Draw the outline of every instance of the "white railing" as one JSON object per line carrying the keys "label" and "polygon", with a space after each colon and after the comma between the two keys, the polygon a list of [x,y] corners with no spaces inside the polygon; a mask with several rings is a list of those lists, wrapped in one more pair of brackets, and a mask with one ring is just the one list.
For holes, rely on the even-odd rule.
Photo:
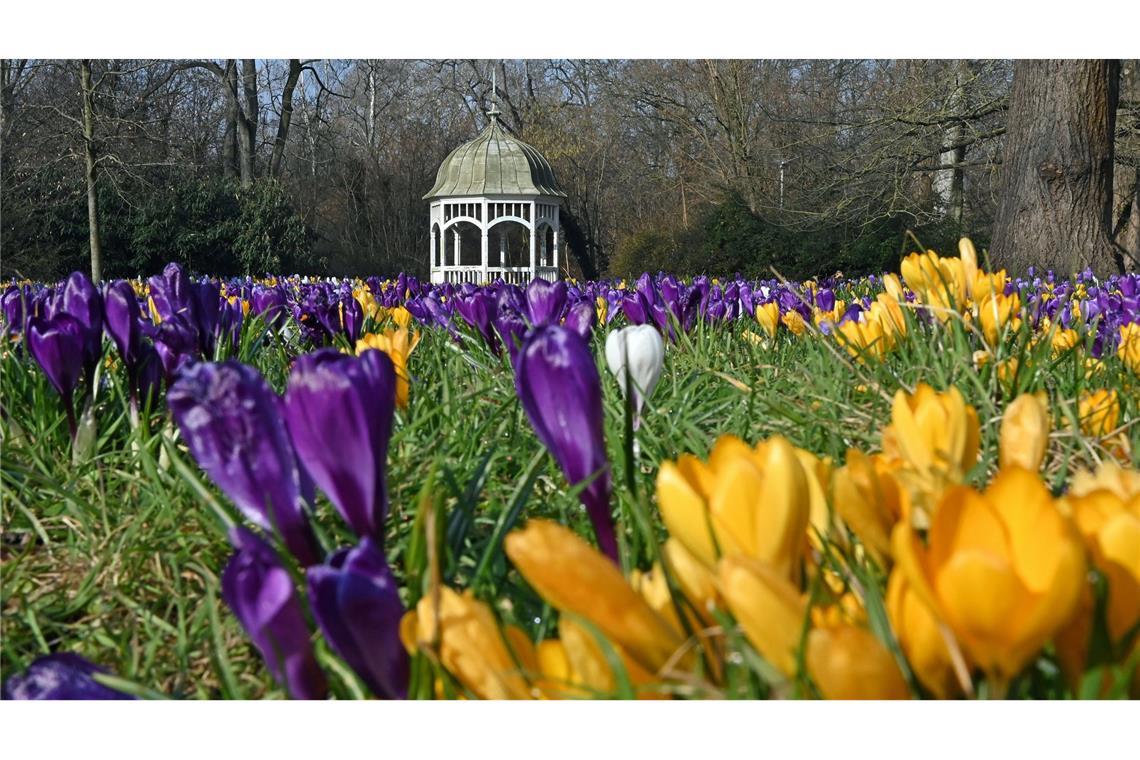
{"label": "white railing", "polygon": [[477,284],[493,281],[500,278],[505,282],[518,285],[526,285],[536,276],[552,281],[559,277],[558,268],[550,266],[537,266],[534,274],[529,267],[488,267],[485,275],[481,266],[444,266],[431,268],[430,279],[433,284],[449,283],[456,284],[470,283]]}

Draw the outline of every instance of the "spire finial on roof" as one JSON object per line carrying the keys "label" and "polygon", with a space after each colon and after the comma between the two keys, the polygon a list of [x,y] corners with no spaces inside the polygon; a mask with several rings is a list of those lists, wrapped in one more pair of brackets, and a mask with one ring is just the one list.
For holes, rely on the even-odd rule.
{"label": "spire finial on roof", "polygon": [[491,104],[487,114],[492,122],[496,122],[501,112],[497,106],[497,94],[496,71],[493,65],[492,68],[492,83]]}

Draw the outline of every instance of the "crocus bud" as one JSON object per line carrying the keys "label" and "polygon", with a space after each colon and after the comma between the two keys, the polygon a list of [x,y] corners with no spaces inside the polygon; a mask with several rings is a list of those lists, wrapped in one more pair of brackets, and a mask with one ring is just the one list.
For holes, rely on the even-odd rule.
{"label": "crocus bud", "polygon": [[294,447],[302,463],[315,482],[330,498],[344,519],[357,535],[382,541],[384,519],[387,511],[386,460],[396,401],[396,376],[392,361],[384,351],[363,351],[359,357],[340,353],[333,349],[324,349],[298,358],[290,375],[284,399],[284,418]]}
{"label": "crocus bud", "polygon": [[531,691],[505,641],[491,608],[475,598],[470,590],[459,593],[447,586],[442,586],[437,602],[429,595],[422,596],[414,611],[409,611],[401,622],[401,638],[406,648],[413,652],[421,646],[433,646],[440,662],[464,687],[481,699],[530,699]]}
{"label": "crocus bud", "polygon": [[622,576],[621,571],[570,529],[550,520],[533,519],[523,528],[509,534],[503,544],[507,555],[523,576],[547,602],[561,611],[582,617],[590,621],[611,641],[617,644],[643,667],[654,673],[674,656],[684,643],[679,633],[646,602]]}
{"label": "crocus bud", "polygon": [[592,303],[588,300],[579,300],[567,310],[563,324],[587,340],[591,337],[593,329],[597,322],[597,313]]}
{"label": "crocus bud", "polygon": [[60,313],[49,319],[34,316],[29,320],[26,339],[29,352],[38,363],[53,386],[63,399],[68,410],[72,408],[72,397],[81,377],[84,346],[84,328],[77,319],[67,313]]}
{"label": "crocus bud", "polygon": [[779,304],[773,301],[756,306],[755,317],[760,325],[770,337],[774,337],[778,328],[779,320]]}
{"label": "crocus bud", "polygon": [[605,351],[608,368],[617,380],[625,396],[631,391],[627,386],[627,373],[633,384],[634,428],[639,427],[640,413],[646,398],[652,394],[662,372],[664,359],[664,343],[658,330],[649,325],[636,325],[613,331],[607,337]]}
{"label": "crocus bud", "polygon": [[527,315],[532,326],[540,326],[552,324],[557,324],[560,319],[567,300],[567,286],[565,281],[558,280],[553,283],[549,282],[542,278],[534,278],[526,289],[526,297]]}
{"label": "crocus bud", "polygon": [[178,264],[170,263],[164,269],[162,275],[149,278],[148,282],[151,301],[155,312],[161,321],[165,321],[171,318],[176,314],[185,314],[189,317],[192,306],[189,280]]}
{"label": "crocus bud", "polygon": [[554,456],[571,486],[592,479],[579,495],[590,516],[599,545],[604,553],[616,562],[618,557],[616,536],[609,503],[611,486],[609,467],[604,444],[600,379],[592,352],[581,336],[563,327],[551,325],[534,329],[520,348],[515,364],[516,388],[523,407],[539,439]]}
{"label": "crocus bud", "polygon": [[124,280],[117,280],[106,287],[104,298],[105,330],[114,342],[124,363],[129,368],[133,368],[138,361],[142,335],[141,315],[137,298],[131,285]]}
{"label": "crocus bud", "polygon": [[1001,467],[1016,465],[1031,471],[1039,471],[1047,449],[1050,427],[1049,414],[1045,403],[1037,395],[1026,393],[1021,395],[1010,404],[1003,415],[999,436],[999,462]]}
{"label": "crocus bud", "polygon": [[326,695],[327,687],[325,678],[316,661],[303,611],[291,577],[269,545],[245,528],[234,528],[230,538],[236,549],[221,577],[223,597],[261,654],[270,672],[294,699],[320,699]]}
{"label": "crocus bud", "polygon": [[880,562],[890,557],[890,536],[894,525],[902,517],[908,506],[906,491],[894,476],[884,458],[879,455],[867,456],[855,449],[848,449],[846,464],[834,472],[832,480],[833,498],[836,510],[848,526]]}
{"label": "crocus bud", "polygon": [[19,287],[12,285],[5,290],[0,302],[4,323],[4,335],[19,333],[24,329],[25,317],[25,294]]}
{"label": "crocus bud", "polygon": [[302,508],[303,481],[279,406],[279,399],[257,371],[236,361],[220,363],[198,363],[185,368],[167,394],[167,403],[192,455],[206,473],[250,520],[264,529],[278,531],[287,547],[304,566],[314,564],[320,559],[317,545]]}
{"label": "crocus bud", "polygon": [[492,318],[497,308],[495,298],[486,292],[481,291],[467,295],[458,296],[455,301],[455,307],[462,319],[477,330],[490,350],[497,355],[499,351],[499,341],[492,324]]}
{"label": "crocus bud", "polygon": [[962,690],[954,671],[953,659],[933,613],[921,599],[911,591],[902,570],[897,567],[891,573],[887,586],[886,607],[892,628],[916,678],[938,699],[948,699],[959,695]]}
{"label": "crocus bud", "polygon": [[335,553],[326,564],[310,567],[307,572],[309,595],[316,621],[333,650],[346,661],[378,697],[401,699],[407,696],[409,658],[400,640],[399,629],[404,610],[398,594],[397,585],[383,553],[370,538],[365,538],[356,548]]}
{"label": "crocus bud", "polygon": [[101,684],[93,676],[104,671],[78,655],[66,651],[41,657],[34,662],[21,674],[13,675],[4,682],[0,695],[2,700],[128,700],[134,697]]}
{"label": "crocus bud", "polygon": [[765,659],[790,678],[796,672],[796,655],[807,612],[807,604],[795,586],[765,563],[741,556],[729,556],[719,562],[719,580],[725,600],[748,640]]}
{"label": "crocus bud", "polygon": [[870,631],[854,625],[842,624],[834,627],[823,627],[812,630],[808,636],[806,648],[806,661],[808,669],[825,699],[909,699],[910,692],[893,656]]}
{"label": "crocus bud", "polygon": [[102,298],[88,277],[82,273],[76,271],[67,280],[59,297],[56,313],[67,313],[74,317],[82,325],[83,345],[83,364],[90,374],[102,353],[103,313]]}

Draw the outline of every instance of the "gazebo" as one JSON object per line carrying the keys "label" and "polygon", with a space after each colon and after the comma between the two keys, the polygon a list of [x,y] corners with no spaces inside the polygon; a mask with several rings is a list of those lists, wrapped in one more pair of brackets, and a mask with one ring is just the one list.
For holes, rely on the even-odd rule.
{"label": "gazebo", "polygon": [[430,201],[430,282],[479,283],[501,278],[508,283],[523,284],[538,276],[550,280],[559,278],[560,208],[566,195],[560,188],[548,161],[533,147],[514,137],[499,120],[500,113],[493,104],[488,113],[488,124],[476,138],[454,149],[439,167],[435,184],[423,198]]}

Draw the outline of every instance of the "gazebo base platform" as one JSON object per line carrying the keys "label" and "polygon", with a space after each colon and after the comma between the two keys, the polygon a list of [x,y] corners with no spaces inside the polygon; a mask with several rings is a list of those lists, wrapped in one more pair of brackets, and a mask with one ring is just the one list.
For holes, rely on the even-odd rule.
{"label": "gazebo base platform", "polygon": [[551,266],[536,266],[533,271],[530,267],[489,267],[485,269],[480,266],[445,266],[431,268],[430,281],[434,284],[450,283],[457,284],[467,283],[478,284],[488,283],[500,279],[509,284],[525,285],[538,276],[551,282],[559,278],[558,268]]}

